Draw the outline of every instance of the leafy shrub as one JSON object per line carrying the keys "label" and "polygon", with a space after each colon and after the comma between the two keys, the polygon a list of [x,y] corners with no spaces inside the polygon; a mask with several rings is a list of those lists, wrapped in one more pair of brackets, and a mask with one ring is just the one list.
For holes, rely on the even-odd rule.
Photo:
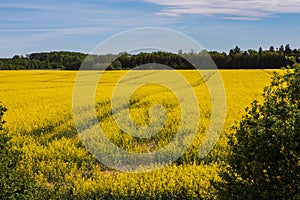
{"label": "leafy shrub", "polygon": [[4,128],[2,127],[4,123],[4,121],[2,119],[3,116],[5,111],[7,110],[5,107],[0,104],[0,131]]}
{"label": "leafy shrub", "polygon": [[226,199],[300,199],[300,120],[300,64],[296,64],[292,67],[288,67],[283,74],[275,73],[273,78],[269,87],[265,87],[263,96],[264,100],[261,104],[256,101],[253,102],[250,109],[246,109],[247,113],[236,129],[236,134],[230,138],[229,144],[233,153],[229,157],[229,164],[226,171],[221,174],[224,182],[219,184],[220,190],[219,197]]}
{"label": "leafy shrub", "polygon": [[1,151],[0,164],[0,186],[1,190],[0,195],[0,199],[23,199],[32,198],[33,192],[33,187],[32,181],[23,170],[18,170],[17,166],[19,158],[19,151],[13,150],[11,142],[11,138],[5,133],[7,133],[3,128],[4,120],[3,122],[2,118],[4,114],[7,109],[0,104],[0,147]]}

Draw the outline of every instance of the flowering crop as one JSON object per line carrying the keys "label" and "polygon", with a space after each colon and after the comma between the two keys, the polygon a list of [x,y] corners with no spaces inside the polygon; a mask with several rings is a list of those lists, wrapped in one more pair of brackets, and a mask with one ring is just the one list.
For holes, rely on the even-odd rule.
{"label": "flowering crop", "polygon": [[[70,71],[0,71],[0,101],[9,109],[4,116],[6,123],[4,127],[12,138],[13,148],[22,152],[17,168],[26,171],[34,180],[39,190],[34,191],[36,198],[59,199],[73,198],[84,199],[120,199],[149,198],[153,199],[216,198],[214,189],[211,185],[210,180],[219,180],[218,173],[220,169],[218,164],[226,156],[227,140],[226,134],[231,134],[231,126],[245,114],[244,108],[248,106],[253,99],[261,100],[262,87],[269,83],[271,75],[268,71],[260,70],[220,70],[226,92],[226,118],[224,128],[217,144],[207,157],[202,159],[198,157],[200,147],[207,131],[211,117],[211,108],[209,91],[205,83],[213,72],[204,70],[204,78],[194,71],[179,71],[191,84],[199,101],[200,118],[198,131],[190,147],[180,158],[170,165],[162,169],[147,173],[124,173],[111,169],[99,162],[90,154],[81,141],[74,124],[72,112],[72,96],[76,72]],[[180,108],[175,94],[169,89],[159,85],[151,84],[138,88],[130,98],[130,117],[137,125],[144,126],[150,124],[149,108],[157,103],[165,108],[167,118],[163,127],[155,136],[148,138],[139,138],[128,135],[120,129],[111,114],[111,100],[116,82],[128,71],[105,71],[101,79],[96,92],[95,105],[98,120],[108,139],[123,150],[134,152],[151,152],[162,148],[171,141],[180,125]],[[137,76],[143,76],[143,71],[136,71]]]}

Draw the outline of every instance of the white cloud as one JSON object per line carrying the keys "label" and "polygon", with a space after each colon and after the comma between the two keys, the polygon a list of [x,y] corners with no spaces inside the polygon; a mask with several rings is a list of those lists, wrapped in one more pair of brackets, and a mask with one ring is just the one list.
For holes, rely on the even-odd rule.
{"label": "white cloud", "polygon": [[47,10],[51,11],[58,10],[61,8],[59,6],[55,6],[51,5],[52,6],[46,5],[35,4],[25,3],[0,3],[0,8],[7,8],[24,9],[41,10]]}
{"label": "white cloud", "polygon": [[225,19],[240,20],[257,20],[262,18],[275,16],[277,14],[296,13],[300,13],[300,0],[290,0],[286,1],[282,0],[184,0],[143,0],[143,1],[152,3],[166,7],[156,14],[168,16],[179,16],[185,14],[210,15],[218,15]]}

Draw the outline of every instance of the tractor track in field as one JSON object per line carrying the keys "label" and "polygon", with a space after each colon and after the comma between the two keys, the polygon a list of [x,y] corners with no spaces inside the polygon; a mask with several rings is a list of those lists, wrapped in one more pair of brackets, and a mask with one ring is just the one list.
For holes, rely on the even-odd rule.
{"label": "tractor track in field", "polygon": [[193,86],[191,87],[196,87],[200,85],[205,84],[208,80],[209,82],[210,78],[216,74],[216,72],[212,72],[208,74],[203,76],[202,79],[199,80],[191,84]]}
{"label": "tractor track in field", "polygon": [[[131,100],[129,105],[125,104],[121,105],[118,109],[114,111],[114,113],[118,113],[122,111],[123,110],[128,109],[139,103],[143,100],[152,96],[160,94],[166,93],[166,91],[162,91],[162,92],[152,94],[143,96],[139,99],[134,99],[132,102]],[[192,87],[196,87],[205,83],[210,80],[210,78],[216,74],[216,72],[212,72],[203,76],[203,78],[191,84]],[[107,119],[112,115],[112,111],[110,109],[110,111],[106,113],[101,115],[102,116],[97,116],[97,118],[99,121],[103,121]],[[111,101],[107,101],[103,104],[102,102],[98,102],[96,106],[96,108],[100,106],[102,107],[109,106],[107,105],[111,103]],[[136,76],[134,77],[133,77],[129,80],[133,80],[134,78],[138,78],[142,76]],[[151,75],[156,73],[154,72],[155,73],[151,73]],[[119,82],[122,83],[126,83],[124,82]]]}

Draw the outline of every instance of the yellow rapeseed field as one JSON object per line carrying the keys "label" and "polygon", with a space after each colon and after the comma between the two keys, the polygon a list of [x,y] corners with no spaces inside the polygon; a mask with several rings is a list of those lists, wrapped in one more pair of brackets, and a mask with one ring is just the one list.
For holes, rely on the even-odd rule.
{"label": "yellow rapeseed field", "polygon": [[[147,173],[127,173],[112,169],[97,161],[84,146],[75,127],[72,110],[72,101],[74,85],[77,73],[73,71],[0,71],[0,101],[8,109],[4,116],[5,123],[4,127],[12,138],[13,148],[20,150],[22,159],[18,164],[17,168],[26,171],[35,181],[36,186],[41,189],[36,191],[36,195],[42,199],[65,199],[69,198],[90,199],[99,199],[122,198],[127,199],[150,198],[162,199],[185,198],[215,198],[215,191],[210,181],[219,181],[218,175],[219,165],[226,155],[227,140],[226,135],[233,133],[232,126],[243,117],[246,108],[255,99],[262,100],[263,87],[269,84],[272,70],[222,70],[220,72],[226,93],[226,117],[223,131],[216,146],[207,157],[200,159],[198,156],[200,147],[208,128],[211,117],[211,109],[209,89],[205,83],[216,74],[211,71],[203,71],[204,76],[200,77],[196,71],[179,71],[190,83],[199,101],[200,119],[197,134],[189,149],[177,160],[165,168]],[[118,80],[129,71],[106,71],[97,73],[103,73],[95,94],[95,107],[100,126],[109,140],[119,147],[127,151],[139,153],[152,152],[161,149],[171,141],[180,125],[180,104],[172,90],[157,84],[144,85],[133,92],[129,107],[131,120],[140,126],[145,126],[151,123],[148,110],[152,106],[158,104],[164,106],[166,113],[166,120],[162,129],[154,137],[141,139],[127,134],[120,129],[111,113],[111,98]],[[137,77],[143,77],[143,71],[134,72]],[[159,72],[168,75],[169,71]],[[162,78],[158,74],[157,79]]]}

